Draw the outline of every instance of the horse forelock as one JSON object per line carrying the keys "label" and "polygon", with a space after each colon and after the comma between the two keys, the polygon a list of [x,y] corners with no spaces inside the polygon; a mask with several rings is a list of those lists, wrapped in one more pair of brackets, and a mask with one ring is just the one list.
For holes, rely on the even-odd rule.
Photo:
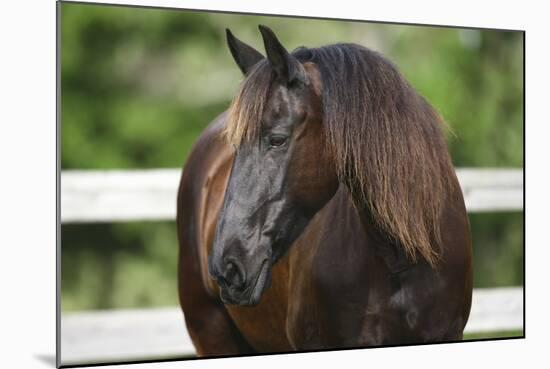
{"label": "horse forelock", "polygon": [[272,69],[269,63],[264,59],[256,64],[246,77],[241,84],[239,89],[228,110],[228,116],[225,128],[222,133],[228,142],[234,146],[239,146],[242,142],[251,140],[256,137],[260,129],[261,119],[264,109],[272,79]]}
{"label": "horse forelock", "polygon": [[[409,257],[415,262],[419,255],[433,265],[437,263],[439,256],[438,246],[441,242],[440,220],[444,205],[454,187],[454,172],[443,135],[444,122],[433,108],[411,87],[393,64],[377,53],[356,44],[336,44],[313,49],[300,48],[293,53],[301,62],[313,62],[318,69],[321,78],[324,132],[340,179],[348,183],[355,199],[362,202],[379,228],[403,247]],[[238,145],[257,136],[273,75],[269,62],[263,60],[255,66],[244,80],[230,107],[224,135],[231,144]]]}

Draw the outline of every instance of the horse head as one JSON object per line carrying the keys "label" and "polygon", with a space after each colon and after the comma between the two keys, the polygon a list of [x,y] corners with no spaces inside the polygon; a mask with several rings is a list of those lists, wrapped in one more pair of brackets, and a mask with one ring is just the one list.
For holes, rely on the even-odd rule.
{"label": "horse head", "polygon": [[218,283],[222,300],[226,303],[244,305],[254,305],[259,302],[263,292],[270,284],[272,266],[283,256],[311,219],[335,193],[338,187],[337,174],[329,155],[323,134],[321,84],[318,70],[312,62],[302,63],[285,49],[269,28],[260,26],[267,58],[235,37],[227,30],[227,39],[230,50],[237,64],[246,77],[230,109],[226,134],[235,147],[235,156],[225,195],[223,206],[219,216],[212,252],[209,258],[209,272]]}

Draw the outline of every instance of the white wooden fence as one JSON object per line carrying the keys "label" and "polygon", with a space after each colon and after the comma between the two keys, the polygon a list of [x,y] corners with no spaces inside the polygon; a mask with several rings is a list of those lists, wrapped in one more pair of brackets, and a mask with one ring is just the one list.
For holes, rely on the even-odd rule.
{"label": "white wooden fence", "polygon": [[[97,171],[87,171],[77,170],[63,171],[61,175],[61,219],[63,223],[76,222],[108,222],[142,220],[164,220],[175,219],[176,209],[176,197],[181,171],[180,169],[151,169],[153,170]],[[472,212],[518,210],[523,210],[523,179],[522,170],[514,169],[474,169],[464,168],[456,171],[463,190],[468,211]]]}
{"label": "white wooden fence", "polygon": [[[193,355],[194,348],[186,332],[182,313],[178,307],[166,308],[115,310],[81,312],[61,314],[61,363],[71,364],[188,356]],[[82,222],[107,222],[149,220],[175,220],[177,190],[181,169],[155,169],[151,170],[113,171],[63,171],[61,175],[61,223]],[[518,169],[477,169],[464,168],[456,170],[464,194],[468,212],[505,211],[523,211],[523,171]],[[474,333],[523,329],[523,288],[474,289],[471,315],[465,333]]]}

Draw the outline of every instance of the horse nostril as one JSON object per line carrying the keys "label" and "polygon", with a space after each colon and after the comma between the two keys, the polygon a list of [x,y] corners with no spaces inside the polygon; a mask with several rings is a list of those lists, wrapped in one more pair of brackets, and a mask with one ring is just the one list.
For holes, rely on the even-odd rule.
{"label": "horse nostril", "polygon": [[245,282],[245,278],[244,271],[238,264],[233,261],[228,261],[226,269],[223,278],[226,283],[236,288],[239,288],[243,286]]}

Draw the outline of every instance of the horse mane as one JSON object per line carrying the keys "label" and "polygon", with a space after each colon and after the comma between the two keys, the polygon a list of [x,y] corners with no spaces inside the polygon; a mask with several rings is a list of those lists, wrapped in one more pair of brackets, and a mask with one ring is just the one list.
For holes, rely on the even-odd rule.
{"label": "horse mane", "polygon": [[[439,247],[441,243],[440,220],[444,205],[455,185],[452,179],[455,175],[442,131],[445,124],[435,110],[408,83],[393,64],[376,52],[355,44],[336,44],[313,49],[299,48],[292,53],[302,62],[313,62],[319,70],[322,85],[323,124],[329,148],[335,163],[339,178],[348,184],[355,201],[364,204],[374,222],[389,238],[402,246],[409,257],[415,262],[420,254],[433,267],[440,257]],[[264,59],[253,68],[243,82],[239,91],[231,105],[224,134],[230,143],[238,145],[244,140],[250,140],[257,136],[263,110],[273,78],[273,73],[268,61]]]}

